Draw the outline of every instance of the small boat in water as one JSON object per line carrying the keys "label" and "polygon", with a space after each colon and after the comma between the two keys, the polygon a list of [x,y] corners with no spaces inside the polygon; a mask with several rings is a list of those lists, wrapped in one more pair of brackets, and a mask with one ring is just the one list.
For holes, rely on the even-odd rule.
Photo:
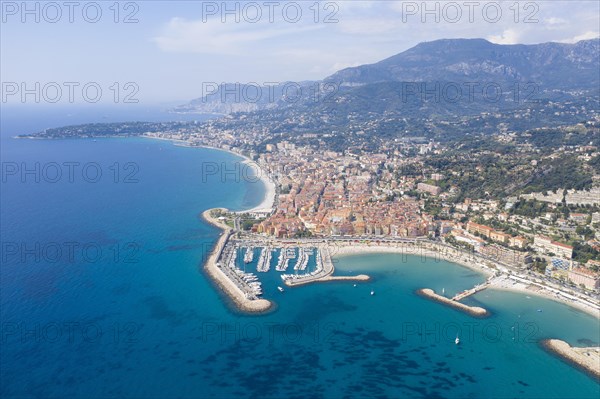
{"label": "small boat in water", "polygon": [[373,290],[371,290],[371,293],[370,293],[372,297],[375,293],[375,291]]}
{"label": "small boat in water", "polygon": [[278,286],[277,288],[280,292],[284,292],[284,289],[282,287]]}
{"label": "small boat in water", "polygon": [[460,342],[460,338],[459,340],[458,334],[455,339],[455,343],[457,346]]}

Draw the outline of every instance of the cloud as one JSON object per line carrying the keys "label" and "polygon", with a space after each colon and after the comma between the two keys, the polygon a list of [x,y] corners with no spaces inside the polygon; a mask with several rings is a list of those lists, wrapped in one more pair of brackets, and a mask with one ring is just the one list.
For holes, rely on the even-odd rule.
{"label": "cloud", "polygon": [[559,25],[563,26],[568,24],[568,21],[562,18],[556,17],[549,17],[551,18],[546,18],[544,19],[544,23],[546,26],[555,25]]}
{"label": "cloud", "polygon": [[593,39],[600,38],[600,32],[598,31],[589,31],[582,34],[572,37],[568,39],[561,40],[558,42],[565,43],[575,43],[584,40],[588,40]]}
{"label": "cloud", "polygon": [[206,21],[196,20],[190,20],[174,17],[164,26],[160,35],[152,39],[161,50],[168,52],[191,53],[224,54],[236,54],[253,51],[249,46],[253,46],[259,42],[265,42],[286,35],[296,35],[322,28],[318,25],[310,26],[290,26],[282,27],[267,21],[255,24],[243,23],[224,23],[215,18]]}
{"label": "cloud", "polygon": [[499,35],[492,35],[487,37],[488,41],[498,44],[516,44],[520,43],[520,37],[521,37],[520,33],[513,29],[506,29]]}

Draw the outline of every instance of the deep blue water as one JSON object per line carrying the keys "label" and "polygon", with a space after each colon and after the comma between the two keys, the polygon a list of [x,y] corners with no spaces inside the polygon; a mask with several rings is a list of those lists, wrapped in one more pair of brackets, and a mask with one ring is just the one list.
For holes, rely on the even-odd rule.
{"label": "deep blue water", "polygon": [[[267,273],[265,295],[278,303],[274,312],[261,316],[238,315],[201,272],[202,258],[216,240],[219,232],[201,221],[198,216],[206,208],[221,206],[239,210],[261,202],[261,184],[203,177],[202,166],[211,161],[232,168],[239,158],[221,151],[177,147],[165,142],[140,139],[72,140],[57,141],[13,140],[10,136],[73,121],[64,114],[2,114],[1,147],[3,167],[47,167],[37,183],[35,174],[4,174],[0,196],[2,256],[0,272],[0,314],[1,322],[0,397],[224,397],[452,397],[596,398],[600,393],[600,386],[589,377],[541,350],[537,340],[552,336],[580,346],[600,343],[598,322],[590,316],[558,303],[522,294],[485,290],[469,300],[489,308],[494,313],[489,319],[476,319],[414,295],[416,288],[429,287],[451,294],[484,280],[482,275],[450,263],[396,255],[351,256],[335,260],[340,273],[369,273],[374,280],[355,286],[351,283],[320,284],[277,292],[277,274]],[[72,180],[65,173],[53,183],[52,165],[77,165]],[[82,111],[77,118],[78,124],[91,116]],[[93,170],[100,170],[103,176],[94,180]],[[453,345],[457,331],[462,345]]]}

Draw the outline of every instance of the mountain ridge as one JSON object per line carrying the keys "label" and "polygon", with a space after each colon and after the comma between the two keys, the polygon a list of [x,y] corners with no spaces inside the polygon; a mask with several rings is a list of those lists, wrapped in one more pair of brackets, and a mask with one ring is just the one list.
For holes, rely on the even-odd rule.
{"label": "mountain ridge", "polygon": [[[244,98],[243,92],[252,92],[253,88],[246,85],[238,85],[239,96],[223,95],[233,84],[220,85],[217,90],[177,108],[176,112],[229,113],[293,108],[304,109],[313,107],[315,92],[322,97],[332,93],[325,90],[327,85],[336,87],[335,98],[349,94],[349,98],[356,98],[354,91],[358,88],[388,82],[469,84],[473,83],[495,85],[505,92],[512,91],[516,84],[525,85],[535,84],[537,93],[550,93],[547,99],[552,100],[566,96],[570,97],[577,92],[583,92],[597,96],[600,92],[600,38],[570,43],[549,42],[538,44],[518,44],[508,45],[496,44],[483,39],[443,39],[420,43],[409,49],[372,64],[345,68],[319,81],[305,81],[298,85],[303,93],[294,101],[289,101],[289,90],[286,97],[285,82],[273,87],[263,87],[260,99]],[[361,106],[381,107],[378,103],[387,100],[375,97],[367,101],[361,101]],[[369,93],[381,93],[380,89],[366,90],[361,88],[359,96],[363,97]],[[435,109],[440,112],[440,103]]]}

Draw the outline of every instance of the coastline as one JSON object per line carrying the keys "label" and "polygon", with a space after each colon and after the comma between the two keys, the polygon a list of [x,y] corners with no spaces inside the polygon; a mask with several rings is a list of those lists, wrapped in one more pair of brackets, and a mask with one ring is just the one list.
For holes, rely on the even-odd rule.
{"label": "coastline", "polygon": [[600,382],[600,347],[590,347],[586,348],[572,347],[566,342],[556,339],[547,339],[540,341],[540,344],[545,350],[581,370],[592,377],[598,382]]}
{"label": "coastline", "polygon": [[[269,213],[273,212],[275,205],[276,191],[277,193],[275,182],[270,178],[268,174],[258,163],[253,161],[248,158],[242,156],[244,159],[243,163],[254,170],[254,174],[263,184],[265,188],[265,193],[262,201],[256,206],[250,209],[241,211],[237,211],[237,213],[251,213],[255,212],[260,213]],[[231,153],[240,156],[240,154]]]}
{"label": "coastline", "polygon": [[[226,212],[230,211],[225,208],[213,208],[204,211],[201,216],[209,224],[222,230],[220,237],[215,244],[204,265],[204,269],[213,282],[217,285],[222,292],[230,298],[237,309],[247,313],[265,313],[274,306],[271,301],[264,299],[249,300],[244,294],[225,274],[217,265],[217,260],[229,237],[232,231],[230,227],[211,216],[212,210],[220,210]],[[256,206],[250,209],[235,211],[237,213],[249,213],[253,212],[270,213],[273,211],[275,205],[276,191],[276,186],[275,182],[271,180],[267,172],[257,163],[245,156],[227,149],[203,145],[191,145],[185,140],[174,139],[150,136],[146,135],[139,136],[143,138],[168,141],[177,146],[191,148],[204,148],[226,152],[241,158],[243,164],[253,169],[253,175],[257,177],[252,183],[261,181],[265,188],[265,193],[262,201]]]}
{"label": "coastline", "polygon": [[[600,320],[600,309],[579,301],[569,300],[569,299],[559,295],[554,291],[532,284],[527,284],[514,280],[507,275],[504,282],[496,278],[489,288],[495,290],[504,291],[522,294],[532,295],[559,302],[588,314]],[[510,284],[506,280],[513,280]]]}
{"label": "coastline", "polygon": [[418,247],[410,245],[402,246],[391,246],[358,244],[354,243],[354,245],[332,246],[332,258],[340,258],[348,256],[371,254],[384,254],[388,253],[408,255],[419,256],[427,258],[432,258],[436,261],[442,260],[457,264],[478,272],[483,273],[487,278],[495,273],[491,268],[474,258],[463,254],[451,254],[424,247]]}
{"label": "coastline", "polygon": [[224,208],[213,208],[203,212],[202,217],[206,222],[222,230],[221,234],[204,265],[204,269],[212,280],[233,302],[239,310],[249,313],[263,313],[269,310],[273,305],[270,301],[263,299],[249,300],[244,294],[225,274],[217,265],[217,261],[221,251],[224,247],[230,235],[231,231],[229,227],[210,215],[211,211],[217,210],[228,211]]}
{"label": "coastline", "polygon": [[[276,183],[271,179],[269,175],[258,163],[239,153],[227,149],[204,145],[189,145],[189,141],[183,140],[142,135],[138,137],[172,142],[174,145],[189,148],[202,148],[222,151],[236,156],[242,158],[242,163],[253,169],[254,174],[263,184],[265,188],[265,193],[262,201],[256,206],[250,209],[235,211],[237,213],[249,213],[253,212],[270,213],[274,210],[276,193]],[[250,181],[251,184],[256,182],[259,180]]]}
{"label": "coastline", "polygon": [[[425,257],[436,261],[443,260],[462,266],[483,274],[488,277],[494,274],[497,269],[493,262],[462,252],[457,249],[450,249],[446,247],[441,251],[436,247],[437,243],[420,242],[418,246],[411,245],[399,246],[375,244],[377,245],[355,244],[339,245],[338,241],[335,245],[328,244],[334,259],[352,255],[393,253]],[[141,135],[140,137],[168,141],[175,145],[193,148],[197,147],[217,150],[227,152],[243,159],[243,163],[254,169],[254,175],[263,182],[265,189],[265,195],[261,203],[250,209],[234,212],[239,213],[271,213],[275,207],[276,186],[264,169],[257,163],[243,155],[223,148],[201,145],[193,146],[184,140],[173,139]],[[527,283],[517,282],[509,285],[495,279],[488,288],[535,295],[562,303],[600,319],[600,308],[575,300],[570,299],[558,294],[559,290],[540,286],[532,282]],[[330,275],[311,282],[333,281],[338,278]],[[208,222],[222,229],[229,230],[228,226],[217,223]]]}
{"label": "coastline", "polygon": [[[331,252],[333,257],[341,258],[345,256],[368,254],[378,254],[390,253],[420,256],[437,260],[441,259],[470,269],[484,274],[488,277],[494,274],[494,270],[487,265],[485,261],[476,257],[458,253],[458,250],[453,254],[446,252],[442,252],[422,246],[417,247],[409,245],[405,246],[395,246],[373,245],[358,244],[354,245],[334,246],[335,250]],[[580,300],[574,300],[558,294],[560,290],[542,286],[530,281],[526,283],[523,281],[517,281],[515,276],[505,275],[505,279],[493,278],[487,289],[492,289],[508,291],[529,295],[534,295],[565,304],[566,305],[588,314],[600,320],[600,308],[584,302]],[[511,280],[510,284],[506,280]]]}

